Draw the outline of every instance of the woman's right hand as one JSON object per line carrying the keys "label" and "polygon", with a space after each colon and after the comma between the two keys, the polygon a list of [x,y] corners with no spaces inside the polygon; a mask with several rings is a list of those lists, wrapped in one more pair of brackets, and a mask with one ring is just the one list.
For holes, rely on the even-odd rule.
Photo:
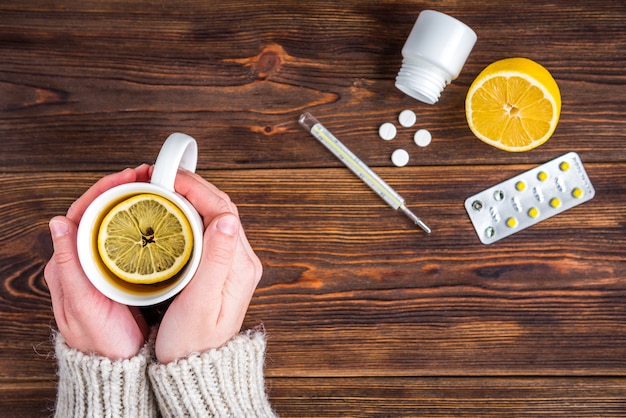
{"label": "woman's right hand", "polygon": [[220,347],[239,333],[251,299],[262,274],[262,264],[249,244],[241,225],[237,209],[226,194],[196,174],[180,170],[176,178],[175,189],[189,200],[203,218],[205,228],[201,263],[193,279],[171,303],[160,324],[155,345],[155,354],[160,363],[167,363],[190,354]]}
{"label": "woman's right hand", "polygon": [[130,358],[136,355],[145,343],[148,332],[146,322],[138,309],[114,302],[99,292],[87,278],[79,262],[77,251],[77,227],[85,210],[96,197],[111,188],[121,184],[135,182],[144,182],[149,180],[150,166],[144,165],[134,169],[128,169],[102,178],[73,203],[65,216],[58,216],[52,219],[49,225],[53,241],[54,253],[45,267],[44,276],[50,291],[55,319],[59,330],[65,341],[70,347],[83,352],[97,354],[114,360]]}

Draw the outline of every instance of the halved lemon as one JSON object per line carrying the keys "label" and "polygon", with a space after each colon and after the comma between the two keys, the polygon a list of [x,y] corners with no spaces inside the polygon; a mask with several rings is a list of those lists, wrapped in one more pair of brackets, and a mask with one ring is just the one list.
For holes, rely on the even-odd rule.
{"label": "halved lemon", "polygon": [[547,69],[532,60],[524,58],[507,58],[488,65],[477,77],[469,88],[466,99],[466,116],[469,127],[480,140],[497,148],[513,152],[527,151],[535,148],[547,141],[555,131],[560,117],[561,107],[561,98],[558,85]]}
{"label": "halved lemon", "polygon": [[185,266],[192,252],[193,242],[191,227],[186,217],[178,207],[167,199],[158,195],[146,193],[134,196],[116,205],[104,218],[99,229],[97,242],[99,253],[105,265],[114,275],[127,282],[139,284],[151,284],[161,282],[172,278]]}

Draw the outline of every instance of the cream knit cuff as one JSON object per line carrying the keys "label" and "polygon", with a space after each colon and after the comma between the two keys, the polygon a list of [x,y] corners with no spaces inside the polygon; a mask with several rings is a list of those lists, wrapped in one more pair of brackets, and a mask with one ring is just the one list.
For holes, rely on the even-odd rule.
{"label": "cream knit cuff", "polygon": [[148,373],[163,417],[205,417],[209,416],[224,417],[275,417],[265,391],[263,370],[266,343],[264,333],[256,331],[248,331],[237,336],[220,348],[197,354],[166,364],[149,364]]}
{"label": "cream knit cuff", "polygon": [[145,346],[136,357],[126,360],[113,361],[105,357],[94,355],[88,355],[67,346],[61,334],[57,333],[55,337],[55,349],[59,370],[59,378],[56,411],[56,416],[65,418],[70,417],[156,417],[156,407],[153,394],[148,384],[147,373],[147,367],[150,357],[149,347]]}

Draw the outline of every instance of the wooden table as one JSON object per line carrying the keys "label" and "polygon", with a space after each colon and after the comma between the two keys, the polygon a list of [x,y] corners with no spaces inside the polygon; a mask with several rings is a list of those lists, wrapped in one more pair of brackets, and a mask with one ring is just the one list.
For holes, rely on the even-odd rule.
{"label": "wooden table", "polygon": [[[244,326],[265,325],[269,338],[266,373],[271,403],[282,416],[626,416],[626,34],[626,4],[622,1],[379,1],[162,1],[4,1],[0,5],[0,404],[2,416],[47,416],[55,398],[55,364],[49,337],[53,319],[42,270],[52,251],[47,224],[102,175],[154,160],[165,137],[178,130],[196,137],[200,147],[199,172],[237,202],[249,239],[266,268]],[[464,99],[470,83],[489,62],[512,56],[526,56],[549,68],[561,88],[563,108],[557,131],[547,143],[528,153],[506,153],[475,139],[465,122]],[[490,246],[480,244],[462,204],[467,196],[570,151],[579,152],[597,193],[593,200]],[[430,8],[455,16],[476,30],[479,39],[459,78],[446,88],[438,104],[430,106],[408,97],[393,86],[401,61],[400,51],[420,11]],[[409,206],[434,229],[428,236],[399,212],[394,212],[297,124],[299,114],[310,111],[405,198]],[[419,123],[388,142],[378,138],[378,125],[395,119],[404,108],[416,111]],[[392,150],[405,147],[412,155],[408,167],[396,168],[389,162]],[[431,130],[432,145],[420,149],[411,142],[416,128]]]}

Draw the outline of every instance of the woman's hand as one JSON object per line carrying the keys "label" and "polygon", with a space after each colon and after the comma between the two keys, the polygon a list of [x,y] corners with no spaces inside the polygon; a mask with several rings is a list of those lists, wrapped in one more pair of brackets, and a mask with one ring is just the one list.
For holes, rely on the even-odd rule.
{"label": "woman's hand", "polygon": [[78,258],[76,243],[77,226],[85,210],[96,197],[111,188],[124,183],[149,181],[150,166],[144,165],[134,169],[127,169],[121,172],[104,177],[95,184],[70,207],[65,217],[59,216],[52,219],[49,224],[54,246],[54,252],[44,271],[44,276],[50,291],[55,319],[60,332],[69,346],[84,353],[93,353],[113,359],[125,359],[136,355],[144,344],[148,333],[146,322],[138,309],[125,306],[109,299],[98,291],[90,282],[83,271]]}
{"label": "woman's hand", "polygon": [[237,334],[240,330],[251,299],[262,274],[262,265],[250,246],[240,223],[237,209],[226,194],[194,173],[179,171],[175,185],[176,191],[186,197],[197,210],[203,219],[205,228],[202,257],[199,267],[193,279],[171,303],[163,318],[159,328],[155,345],[156,357],[162,363],[168,363],[178,358],[187,356],[192,353],[220,347]]}
{"label": "woman's hand", "polygon": [[[237,209],[226,194],[194,173],[180,170],[176,179],[175,190],[186,197],[199,212],[205,226],[202,259],[194,278],[172,302],[166,312],[159,328],[155,345],[157,359],[163,364],[190,354],[220,347],[239,332],[253,294],[262,274],[262,265],[249,244],[240,223]],[[113,359],[129,358],[137,354],[145,342],[148,332],[146,321],[138,309],[114,302],[99,292],[86,277],[79,263],[76,246],[77,227],[85,210],[96,197],[113,187],[124,183],[149,181],[152,167],[146,165],[104,177],[93,186],[70,207],[66,216],[55,217],[49,222],[55,251],[45,269],[44,276],[50,290],[54,313],[58,328],[69,346],[86,353],[93,353]]]}

